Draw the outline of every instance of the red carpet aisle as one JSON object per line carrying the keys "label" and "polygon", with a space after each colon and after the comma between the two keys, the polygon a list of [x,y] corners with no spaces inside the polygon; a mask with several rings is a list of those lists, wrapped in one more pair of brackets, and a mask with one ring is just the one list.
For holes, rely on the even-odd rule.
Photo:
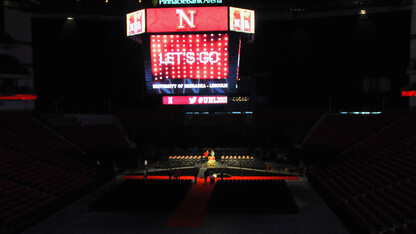
{"label": "red carpet aisle", "polygon": [[204,225],[205,218],[209,201],[215,186],[216,185],[210,184],[204,184],[204,179],[198,179],[198,183],[194,184],[186,196],[170,221],[169,220],[168,226],[187,227],[200,227]]}

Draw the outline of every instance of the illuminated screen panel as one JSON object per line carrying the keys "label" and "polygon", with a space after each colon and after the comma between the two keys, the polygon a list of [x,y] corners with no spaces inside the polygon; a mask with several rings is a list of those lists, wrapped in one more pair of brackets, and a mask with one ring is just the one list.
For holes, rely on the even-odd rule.
{"label": "illuminated screen panel", "polygon": [[236,91],[236,82],[238,74],[239,52],[239,37],[225,33],[209,33],[207,34],[185,34],[151,35],[149,38],[149,53],[145,59],[145,66],[146,86],[149,93],[162,94],[224,94]]}
{"label": "illuminated screen panel", "polygon": [[127,36],[131,36],[139,34],[145,33],[145,9],[143,9],[138,11],[130,13],[126,15],[127,29]]}
{"label": "illuminated screen panel", "polygon": [[255,11],[251,10],[244,9],[232,7],[230,7],[230,15],[229,13],[230,21],[229,19],[230,25],[230,31],[234,31],[248,33],[254,33],[255,31]]}
{"label": "illuminated screen panel", "polygon": [[228,98],[227,96],[164,96],[163,99],[163,105],[202,105],[221,104],[227,104]]}
{"label": "illuminated screen panel", "polygon": [[228,8],[224,6],[225,7],[210,7],[164,8],[151,8],[147,9],[147,32],[152,33],[177,32],[190,32],[213,31],[228,31]]}
{"label": "illuminated screen panel", "polygon": [[228,34],[189,34],[187,35],[152,35],[150,43],[151,49],[151,54],[152,72],[155,81],[169,79],[181,79],[185,78],[196,79],[224,79],[228,78]]}

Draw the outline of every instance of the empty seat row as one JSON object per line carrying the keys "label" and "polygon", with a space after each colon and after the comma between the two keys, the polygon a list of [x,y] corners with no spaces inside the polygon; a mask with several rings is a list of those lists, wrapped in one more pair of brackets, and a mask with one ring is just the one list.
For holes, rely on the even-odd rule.
{"label": "empty seat row", "polygon": [[228,156],[221,156],[221,160],[226,160],[224,161],[231,160],[254,160],[254,157],[252,156],[246,155],[248,156],[242,155],[244,156],[238,155],[230,156],[226,155]]}
{"label": "empty seat row", "polygon": [[55,201],[54,197],[47,194],[42,193],[36,190],[5,179],[0,179],[0,186],[1,190],[0,203],[0,223],[4,222],[7,226],[13,222],[21,220],[29,217],[37,213],[40,209],[44,209]]}
{"label": "empty seat row", "polygon": [[185,160],[196,159],[200,159],[203,157],[201,156],[190,156],[188,155],[184,156],[186,155],[180,156],[176,156],[177,155],[173,156],[169,156],[169,160]]}

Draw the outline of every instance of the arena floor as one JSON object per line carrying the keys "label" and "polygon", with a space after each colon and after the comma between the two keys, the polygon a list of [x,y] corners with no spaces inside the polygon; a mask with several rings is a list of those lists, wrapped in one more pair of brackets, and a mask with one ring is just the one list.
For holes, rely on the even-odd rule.
{"label": "arena floor", "polygon": [[69,233],[286,233],[290,234],[299,233],[348,233],[348,231],[342,223],[306,181],[302,177],[298,180],[285,180],[298,207],[298,214],[215,214],[207,213],[205,219],[204,225],[199,227],[173,227],[168,224],[174,214],[172,213],[124,213],[94,212],[88,210],[88,204],[102,194],[110,190],[122,182],[125,179],[121,176],[88,195],[27,230],[23,233],[29,234],[36,233],[58,233],[62,234]]}

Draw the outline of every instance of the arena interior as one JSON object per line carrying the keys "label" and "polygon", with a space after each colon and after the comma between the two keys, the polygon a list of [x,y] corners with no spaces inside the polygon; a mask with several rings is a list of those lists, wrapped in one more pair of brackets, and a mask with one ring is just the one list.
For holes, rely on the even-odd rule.
{"label": "arena interior", "polygon": [[0,0],[0,233],[333,233],[416,233],[416,6],[413,0],[286,0],[280,1],[224,0]]}

